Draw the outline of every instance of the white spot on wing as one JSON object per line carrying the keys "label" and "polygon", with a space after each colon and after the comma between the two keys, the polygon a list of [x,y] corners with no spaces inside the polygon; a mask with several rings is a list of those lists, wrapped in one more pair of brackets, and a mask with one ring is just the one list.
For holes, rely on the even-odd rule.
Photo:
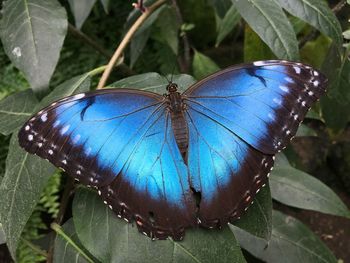
{"label": "white spot on wing", "polygon": [[44,114],[40,117],[42,122],[46,122],[47,120],[47,113]]}
{"label": "white spot on wing", "polygon": [[293,79],[289,77],[285,77],[284,80],[289,83],[294,83]]}
{"label": "white spot on wing", "polygon": [[73,138],[73,142],[74,144],[78,142],[81,137],[81,136],[82,135],[78,134]]}
{"label": "white spot on wing", "polygon": [[85,95],[83,92],[82,94],[78,94],[73,97],[73,99],[80,99],[86,96]]}
{"label": "white spot on wing", "polygon": [[282,101],[281,100],[277,98],[273,98],[273,102],[274,102],[279,105],[283,104],[282,103]]}
{"label": "white spot on wing", "polygon": [[31,141],[33,140],[33,135],[31,134],[29,135],[28,136],[28,140]]}
{"label": "white spot on wing", "polygon": [[62,135],[66,133],[69,129],[70,125],[67,125],[61,129],[61,133]]}
{"label": "white spot on wing", "polygon": [[290,90],[285,86],[279,86],[280,89],[285,92],[288,92]]}
{"label": "white spot on wing", "polygon": [[257,61],[253,62],[253,65],[256,66],[261,66],[265,65],[265,62],[263,61]]}
{"label": "white spot on wing", "polygon": [[25,129],[27,132],[30,128],[30,126],[28,125],[27,126],[26,124]]}
{"label": "white spot on wing", "polygon": [[48,152],[51,156],[53,154],[53,150],[50,149]]}
{"label": "white spot on wing", "polygon": [[53,127],[57,127],[60,123],[60,120],[56,120],[53,125]]}
{"label": "white spot on wing", "polygon": [[301,72],[301,68],[296,66],[293,66],[294,71],[295,69],[296,74],[300,74]]}

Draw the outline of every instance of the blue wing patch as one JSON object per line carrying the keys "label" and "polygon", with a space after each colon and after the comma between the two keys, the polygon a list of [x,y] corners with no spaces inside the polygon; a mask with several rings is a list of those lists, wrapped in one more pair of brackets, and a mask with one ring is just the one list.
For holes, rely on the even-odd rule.
{"label": "blue wing patch", "polygon": [[204,113],[191,110],[187,110],[187,118],[189,125],[189,134],[188,165],[191,184],[197,192],[201,192],[201,200],[198,215],[200,224],[207,227],[216,227],[221,226],[240,217],[245,208],[251,203],[256,193],[267,182],[267,174],[272,170],[274,156],[261,153],[253,148],[221,124],[214,121]]}
{"label": "blue wing patch", "polygon": [[189,88],[183,95],[189,108],[195,111],[204,112],[211,118],[223,125],[256,149],[268,154],[274,154],[284,148],[295,134],[297,129],[311,105],[325,92],[326,80],[319,72],[299,63],[276,61],[264,61],[237,67],[229,68],[212,75]]}
{"label": "blue wing patch", "polygon": [[183,236],[184,228],[195,223],[194,213],[191,190],[189,185],[187,169],[174,139],[163,96],[151,93],[124,89],[122,90],[104,90],[86,94],[79,94],[59,101],[41,111],[24,125],[19,134],[20,144],[28,151],[46,159],[87,185],[96,187],[108,205],[120,216],[128,220],[136,219],[137,224],[142,231],[157,238],[172,236],[178,239]]}

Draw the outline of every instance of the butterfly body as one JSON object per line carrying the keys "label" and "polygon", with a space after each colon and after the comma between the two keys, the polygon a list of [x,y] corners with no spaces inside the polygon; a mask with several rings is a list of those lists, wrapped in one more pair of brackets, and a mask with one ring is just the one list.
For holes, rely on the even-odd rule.
{"label": "butterfly body", "polygon": [[181,95],[177,90],[177,85],[171,82],[167,87],[168,94],[166,94],[166,98],[168,99],[169,103],[169,109],[171,116],[172,129],[178,146],[180,150],[182,156],[185,162],[187,162],[186,157],[188,145],[188,126],[185,117],[185,111],[184,113],[185,105],[183,99]]}
{"label": "butterfly body", "polygon": [[262,61],[232,67],[218,72],[196,83],[181,94],[177,90],[176,84],[170,83],[167,88],[168,93],[163,96],[155,93],[130,89],[109,89],[74,95],[55,102],[32,117],[19,132],[19,143],[26,150],[50,161],[84,184],[96,188],[104,201],[119,217],[135,222],[140,231],[153,238],[165,239],[169,236],[176,240],[182,239],[186,228],[197,225],[209,228],[219,227],[239,218],[251,203],[257,192],[266,182],[274,162],[274,155],[285,147],[294,135],[311,105],[325,92],[326,80],[322,74],[309,66],[298,63],[285,61]]}

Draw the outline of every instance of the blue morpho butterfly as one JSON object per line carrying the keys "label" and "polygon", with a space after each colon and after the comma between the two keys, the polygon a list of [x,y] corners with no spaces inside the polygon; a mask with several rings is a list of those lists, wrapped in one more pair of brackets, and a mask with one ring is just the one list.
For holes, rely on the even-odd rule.
{"label": "blue morpho butterfly", "polygon": [[182,94],[178,93],[176,84],[170,83],[164,96],[155,93],[132,89],[106,89],[70,96],[53,103],[39,112],[27,122],[19,132],[19,143],[26,150],[50,161],[84,184],[97,188],[105,203],[119,216],[128,221],[135,221],[139,230],[152,238],[164,239],[169,236],[176,240],[181,240],[187,227],[198,225],[209,228],[219,227],[240,217],[247,208],[260,188],[266,183],[274,162],[274,155],[285,147],[295,134],[301,122],[313,103],[324,94],[327,80],[321,73],[304,64],[285,61],[262,61],[226,68],[194,84]]}

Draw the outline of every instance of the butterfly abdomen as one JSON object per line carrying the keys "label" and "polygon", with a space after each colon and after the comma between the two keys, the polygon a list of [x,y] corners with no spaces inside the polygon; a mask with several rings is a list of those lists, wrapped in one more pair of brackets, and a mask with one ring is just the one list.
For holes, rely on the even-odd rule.
{"label": "butterfly abdomen", "polygon": [[182,111],[180,112],[176,112],[172,111],[171,114],[172,126],[176,141],[179,148],[182,156],[185,162],[186,162],[186,155],[188,147],[188,129],[187,124]]}
{"label": "butterfly abdomen", "polygon": [[171,116],[172,127],[176,141],[182,156],[186,164],[186,160],[188,145],[188,126],[184,115],[182,98],[180,94],[175,89],[173,90],[169,90],[169,96],[168,94],[170,112]]}

